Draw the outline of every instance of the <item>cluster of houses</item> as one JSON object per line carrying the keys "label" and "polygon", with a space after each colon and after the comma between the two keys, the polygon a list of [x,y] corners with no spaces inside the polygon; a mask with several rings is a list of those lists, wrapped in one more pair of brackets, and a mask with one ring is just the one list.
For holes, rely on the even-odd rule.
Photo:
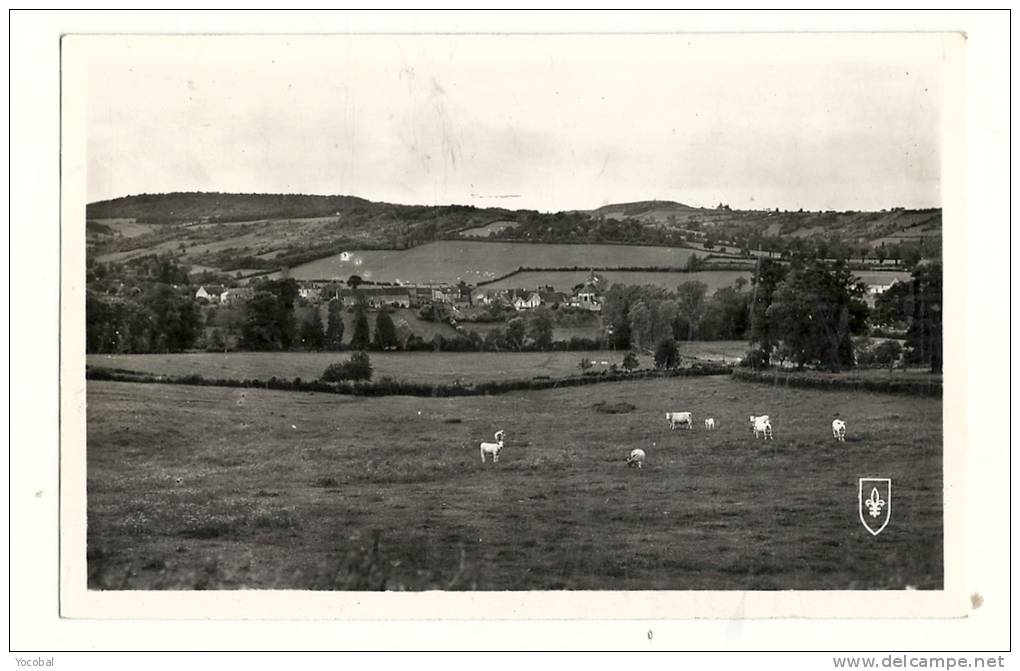
{"label": "cluster of houses", "polygon": [[[474,288],[464,283],[456,285],[363,285],[353,288],[342,283],[319,281],[304,281],[299,283],[299,295],[308,302],[315,304],[337,299],[346,307],[361,302],[374,309],[384,306],[413,307],[435,303],[446,304],[456,307],[500,305],[522,311],[543,306],[567,306],[594,312],[602,311],[602,299],[598,288],[589,282],[571,294],[555,290],[550,285],[533,289],[488,289],[484,287]],[[249,286],[230,288],[214,285],[203,285],[196,291],[195,298],[204,302],[231,305],[244,303],[254,295],[254,289]]]}
{"label": "cluster of houses", "polygon": [[533,309],[543,305],[550,306],[563,306],[572,307],[599,313],[602,309],[602,298],[594,287],[586,286],[571,294],[554,290],[551,286],[540,287],[534,290],[518,289],[476,289],[473,295],[474,304],[489,305],[498,304],[511,307],[518,311]]}
{"label": "cluster of houses", "polygon": [[233,305],[242,304],[246,302],[254,296],[254,289],[246,286],[240,287],[226,288],[219,285],[202,285],[197,291],[195,295],[196,300],[202,300],[209,303],[219,303],[225,305]]}

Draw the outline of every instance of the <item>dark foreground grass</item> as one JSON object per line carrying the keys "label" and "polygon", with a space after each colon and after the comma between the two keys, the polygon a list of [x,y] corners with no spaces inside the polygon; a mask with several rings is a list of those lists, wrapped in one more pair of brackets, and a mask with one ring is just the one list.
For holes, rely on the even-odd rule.
{"label": "dark foreground grass", "polygon": [[[364,398],[259,390],[88,382],[88,553],[90,589],[487,589],[929,589],[942,587],[941,404],[940,400],[855,392],[778,389],[714,377],[647,381],[467,398]],[[857,516],[857,478],[867,476],[893,478],[892,522],[877,538],[866,533]],[[501,427],[509,434],[499,464],[481,464],[477,446]],[[770,413],[777,438],[766,443],[752,439],[747,416]],[[694,410],[696,430],[670,432],[663,416],[666,410]],[[832,442],[828,421],[838,411],[849,423],[847,443]],[[649,453],[644,469],[627,469],[623,460],[635,446]],[[709,433],[699,428],[705,416],[714,416],[720,429]],[[623,414],[603,411],[625,403],[635,407]]]}

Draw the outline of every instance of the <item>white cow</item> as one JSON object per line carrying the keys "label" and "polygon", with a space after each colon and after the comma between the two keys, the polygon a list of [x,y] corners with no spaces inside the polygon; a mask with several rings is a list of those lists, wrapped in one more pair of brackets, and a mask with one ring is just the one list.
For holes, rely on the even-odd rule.
{"label": "white cow", "polygon": [[693,425],[693,418],[691,412],[666,412],[666,418],[669,423],[671,430],[675,429],[678,426],[686,426],[687,429],[692,429]]}
{"label": "white cow", "polygon": [[770,419],[768,415],[758,416],[751,415],[750,418],[755,438],[761,437],[765,439],[774,439]]}
{"label": "white cow", "polygon": [[499,454],[504,445],[504,440],[505,432],[499,429],[495,434],[496,443],[484,442],[480,443],[480,454],[482,462],[485,463],[487,454],[491,455],[493,463],[498,463],[499,459]]}
{"label": "white cow", "polygon": [[716,424],[714,418],[705,418],[705,428],[708,430],[713,430],[716,428]]}
{"label": "white cow", "polygon": [[832,425],[833,437],[840,442],[845,442],[846,438],[846,421],[837,418],[832,421]]}
{"label": "white cow", "polygon": [[646,456],[644,450],[637,448],[631,451],[626,463],[630,467],[642,468]]}

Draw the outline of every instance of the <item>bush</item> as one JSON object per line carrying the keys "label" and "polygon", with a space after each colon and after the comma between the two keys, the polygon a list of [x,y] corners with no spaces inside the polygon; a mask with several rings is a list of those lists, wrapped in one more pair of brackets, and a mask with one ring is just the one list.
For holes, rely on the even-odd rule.
{"label": "bush", "polygon": [[903,353],[903,349],[899,342],[895,340],[885,340],[873,350],[873,360],[875,364],[892,366],[899,361]]}
{"label": "bush", "polygon": [[676,368],[679,364],[680,360],[679,353],[676,342],[673,338],[664,338],[657,345],[654,356],[654,364],[657,369],[669,369]]}
{"label": "bush", "polygon": [[756,369],[767,368],[769,364],[769,355],[764,351],[760,349],[754,349],[747,352],[740,362],[741,367]]}
{"label": "bush", "polygon": [[337,382],[349,380],[370,380],[372,376],[372,369],[369,355],[365,352],[359,351],[353,353],[348,360],[331,364],[323,372],[321,379],[326,382]]}

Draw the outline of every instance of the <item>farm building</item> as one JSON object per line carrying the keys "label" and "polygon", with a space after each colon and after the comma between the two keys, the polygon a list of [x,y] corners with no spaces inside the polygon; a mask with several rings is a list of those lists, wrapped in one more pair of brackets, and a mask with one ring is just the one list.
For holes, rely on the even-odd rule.
{"label": "farm building", "polygon": [[565,293],[552,290],[550,287],[545,290],[541,290],[538,292],[541,300],[541,303],[545,305],[557,305],[567,303],[569,300],[569,296]]}
{"label": "farm building", "polygon": [[250,287],[239,287],[235,288],[230,288],[223,291],[220,297],[220,302],[225,305],[231,305],[243,303],[251,299],[254,295],[254,289]]}
{"label": "farm building", "polygon": [[493,305],[501,305],[510,306],[512,302],[506,289],[489,289],[481,288],[474,291],[472,295],[472,303],[486,306]]}
{"label": "farm building", "polygon": [[199,300],[204,300],[208,302],[219,302],[221,296],[224,292],[224,287],[217,285],[204,285],[199,287],[194,297]]}
{"label": "farm building", "polygon": [[323,292],[329,285],[323,282],[302,282],[299,288],[299,296],[304,299],[310,302],[316,303],[321,301],[323,296]]}
{"label": "farm building", "polygon": [[537,308],[541,305],[542,301],[540,294],[537,292],[518,289],[512,291],[511,294],[513,307],[518,311]]}
{"label": "farm building", "polygon": [[568,303],[571,307],[575,307],[594,312],[600,312],[602,309],[602,302],[600,297],[596,290],[590,285],[586,285],[577,291]]}

